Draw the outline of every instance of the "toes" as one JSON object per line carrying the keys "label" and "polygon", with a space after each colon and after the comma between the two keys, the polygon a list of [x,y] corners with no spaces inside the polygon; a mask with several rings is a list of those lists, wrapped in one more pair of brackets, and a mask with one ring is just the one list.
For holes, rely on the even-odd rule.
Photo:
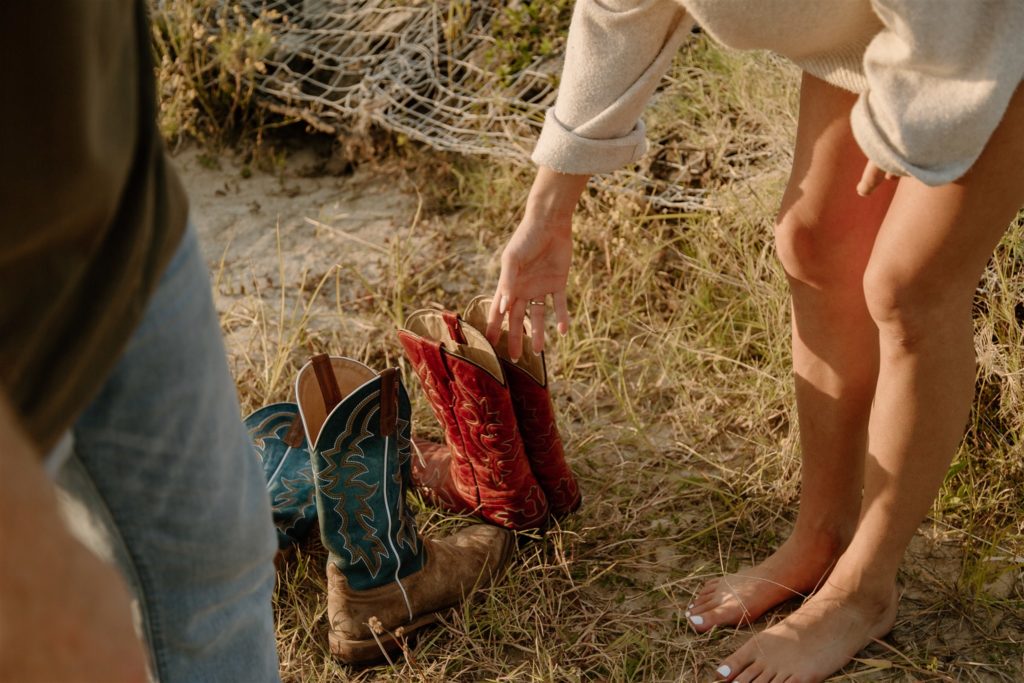
{"label": "toes", "polygon": [[714,609],[720,605],[720,596],[716,595],[704,600],[696,602],[690,609],[689,611],[694,614],[703,614]]}
{"label": "toes", "polygon": [[715,579],[707,582],[701,586],[699,590],[695,593],[691,599],[689,607],[691,609],[716,594],[715,587],[719,581]]}
{"label": "toes", "polygon": [[719,622],[708,620],[708,612],[716,607],[720,598],[717,594],[712,594],[699,598],[690,604],[689,608],[685,611],[685,615],[691,625],[697,632],[702,633],[707,631]]}
{"label": "toes", "polygon": [[719,578],[710,579],[703,585],[698,593],[698,599],[712,595],[715,593],[719,584],[721,579]]}
{"label": "toes", "polygon": [[[735,652],[718,665],[715,670],[720,680],[727,681],[734,681],[742,673],[756,661],[756,657],[757,651],[751,638]],[[760,668],[756,671],[760,674]]]}
{"label": "toes", "polygon": [[757,662],[754,662],[734,678],[735,683],[752,683],[757,680],[762,680],[760,677],[763,672],[763,665],[761,665]]}
{"label": "toes", "polygon": [[748,609],[744,598],[734,590],[730,577],[726,576],[708,581],[691,603],[684,614],[698,634],[706,632],[715,626],[737,626],[750,624],[757,616]]}
{"label": "toes", "polygon": [[781,677],[777,677],[774,671],[768,670],[763,670],[756,678],[752,679],[752,683],[771,683],[775,680],[775,683],[781,683],[782,679]]}
{"label": "toes", "polygon": [[703,633],[711,629],[715,625],[708,622],[703,615],[693,613],[688,610],[685,614],[692,628],[699,633]]}
{"label": "toes", "polygon": [[751,620],[751,615],[739,602],[731,600],[722,604],[710,606],[701,611],[695,610],[689,611],[687,615],[694,627],[700,632],[705,632],[715,626],[737,626],[749,624]]}
{"label": "toes", "polygon": [[716,591],[698,596],[693,602],[692,610],[701,610],[702,608],[706,609],[709,604],[712,604],[719,599],[719,593]]}
{"label": "toes", "polygon": [[693,628],[700,633],[706,632],[715,626],[736,623],[728,618],[730,613],[728,609],[719,604],[718,598],[716,598],[705,602],[696,604],[694,608],[686,611],[685,615]]}

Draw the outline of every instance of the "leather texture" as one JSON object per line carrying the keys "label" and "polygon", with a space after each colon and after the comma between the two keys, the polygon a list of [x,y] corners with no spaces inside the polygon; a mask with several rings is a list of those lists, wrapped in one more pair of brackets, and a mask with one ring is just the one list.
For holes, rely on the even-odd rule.
{"label": "leather texture", "polygon": [[[424,555],[414,520],[405,502],[406,489],[411,485],[410,403],[404,388],[398,383],[397,432],[389,436],[381,432],[381,377],[355,360],[331,357],[330,362],[336,371],[356,376],[342,391],[340,401],[328,414],[321,425],[306,421],[306,432],[314,439],[311,459],[316,485],[316,503],[322,541],[329,554],[329,563],[338,567],[354,590],[365,590],[402,579],[423,567]],[[311,373],[321,374],[316,387],[325,387],[322,372],[309,363],[300,371],[296,391],[305,421],[307,403],[322,398],[327,406],[337,397],[311,392],[308,380]],[[359,370],[365,370],[366,382],[351,389]]]}
{"label": "leather texture", "polygon": [[317,506],[322,540],[330,555],[327,563],[329,642],[333,655],[350,664],[378,660],[384,652],[399,649],[398,635],[407,636],[437,620],[439,611],[458,603],[478,587],[489,585],[500,574],[511,554],[513,539],[505,529],[477,524],[442,540],[421,540],[406,496],[412,478],[411,405],[397,370],[389,369],[378,374],[357,361],[337,357],[320,358],[302,368],[295,385],[306,433],[312,435],[312,469],[315,474]]}
{"label": "leather texture", "polygon": [[256,410],[243,420],[261,462],[272,507],[273,520],[276,529],[279,548],[284,551],[305,540],[316,525],[317,520],[312,467],[306,441],[301,429],[298,408],[295,403],[275,403]]}
{"label": "leather texture", "polygon": [[[466,454],[454,409],[455,398],[440,343],[403,330],[397,334],[406,356],[419,380],[421,387],[436,418],[444,431],[446,443],[450,452],[450,465],[446,459],[445,466],[452,469],[444,497],[435,496],[432,489],[419,486],[419,478],[415,480],[420,489],[433,502],[452,511],[477,511],[481,505],[474,464]],[[428,467],[426,463],[434,461],[439,453],[435,450],[428,454],[432,457],[428,460],[423,452],[417,460],[419,467],[414,467],[414,477]],[[447,498],[449,505],[444,504]]]}
{"label": "leather texture", "polygon": [[451,453],[448,480],[443,477],[443,453],[436,449],[421,453],[416,471],[432,483],[441,482],[441,488],[434,488],[421,476],[416,483],[432,500],[455,512],[474,511],[489,522],[515,530],[539,528],[548,520],[548,502],[526,458],[510,394],[496,356],[484,337],[474,329],[462,329],[454,315],[425,310],[413,314],[399,335],[404,350],[445,433],[446,442]]}
{"label": "leather texture", "polygon": [[[489,585],[500,576],[510,557],[514,545],[513,536],[503,529],[488,525],[474,525],[443,539],[424,541],[425,561],[421,570],[398,583],[394,582],[368,590],[354,590],[349,584],[346,574],[333,564],[328,565],[328,612],[330,619],[330,641],[332,652],[348,662],[379,656],[379,645],[387,646],[390,635],[400,628],[409,636],[411,623],[421,627],[434,620],[438,611],[454,606],[466,598],[475,590]],[[376,640],[370,623],[378,623],[381,631]]]}
{"label": "leather texture", "polygon": [[[547,497],[552,514],[560,516],[573,512],[581,505],[582,497],[578,484],[567,462],[550,393],[544,352],[534,353],[532,349],[532,327],[526,320],[521,358],[517,363],[510,359],[507,349],[507,331],[503,330],[494,349],[506,377],[519,429],[531,468]],[[491,305],[491,297],[475,297],[465,309],[463,324],[471,326],[483,334],[487,325],[487,315]]]}
{"label": "leather texture", "polygon": [[456,484],[453,468],[451,452],[448,446],[444,444],[413,438],[412,480],[423,497],[432,504],[445,510],[459,514],[473,514],[477,508],[465,499]]}
{"label": "leather texture", "polygon": [[562,441],[558,429],[549,390],[546,384],[540,384],[528,373],[506,359],[502,358],[519,430],[530,466],[548,499],[552,514],[560,516],[573,512],[581,505],[582,497],[578,484],[566,460]]}

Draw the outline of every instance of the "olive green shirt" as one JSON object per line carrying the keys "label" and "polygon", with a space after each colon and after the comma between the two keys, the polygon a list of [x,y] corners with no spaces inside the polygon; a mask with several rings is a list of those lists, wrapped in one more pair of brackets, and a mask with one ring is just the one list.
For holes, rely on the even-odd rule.
{"label": "olive green shirt", "polygon": [[42,451],[49,449],[99,390],[140,318],[150,295],[182,236],[187,210],[185,194],[165,155],[156,123],[156,97],[149,24],[143,0],[49,0],[8,3],[0,30],[0,63],[4,64],[0,118],[0,389],[11,399],[28,433]]}

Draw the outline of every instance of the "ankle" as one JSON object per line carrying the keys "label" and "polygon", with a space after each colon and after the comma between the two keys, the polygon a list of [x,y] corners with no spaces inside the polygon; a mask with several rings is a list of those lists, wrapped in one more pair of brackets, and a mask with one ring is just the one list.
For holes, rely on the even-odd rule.
{"label": "ankle", "polygon": [[790,537],[791,542],[797,543],[802,547],[809,549],[815,556],[829,559],[835,561],[841,556],[848,546],[853,536],[854,530],[853,525],[824,523],[818,522],[803,523],[799,518]]}
{"label": "ankle", "polygon": [[854,609],[868,617],[873,618],[890,612],[898,602],[899,597],[895,581],[876,577],[871,580],[853,584],[844,576],[836,576],[834,571],[826,581],[822,593],[832,599],[841,601],[845,605]]}
{"label": "ankle", "polygon": [[897,599],[896,571],[885,566],[880,562],[858,562],[848,553],[842,556],[826,582],[830,589],[835,594],[848,596],[848,600],[866,612],[873,613],[887,611]]}

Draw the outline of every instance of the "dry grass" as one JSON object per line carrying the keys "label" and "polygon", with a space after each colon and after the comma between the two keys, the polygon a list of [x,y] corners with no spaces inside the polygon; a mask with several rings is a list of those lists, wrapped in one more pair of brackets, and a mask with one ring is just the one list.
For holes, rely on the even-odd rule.
{"label": "dry grass", "polygon": [[[303,550],[280,574],[275,604],[284,681],[689,681],[710,679],[710,665],[748,636],[731,628],[697,636],[687,628],[681,610],[704,579],[762,559],[786,536],[794,517],[799,465],[790,374],[787,291],[771,247],[771,222],[785,178],[795,121],[796,78],[792,69],[764,56],[736,56],[697,41],[678,62],[677,79],[656,103],[650,119],[654,136],[675,140],[693,170],[691,180],[709,191],[709,210],[684,216],[650,213],[643,203],[595,191],[586,198],[577,223],[577,248],[570,288],[574,330],[549,353],[562,429],[586,497],[582,511],[541,538],[525,539],[508,578],[428,632],[406,658],[359,672],[334,663],[326,653],[324,554]],[[836,680],[1015,681],[1024,679],[1024,589],[1020,577],[1024,548],[1024,229],[1019,218],[993,258],[977,301],[978,396],[967,436],[931,515],[913,544],[900,579],[906,591],[894,632],[843,671]],[[393,331],[406,313],[431,303],[456,308],[476,293],[489,291],[497,275],[496,253],[515,223],[531,177],[530,170],[409,150],[382,164],[420,194],[422,210],[407,228],[420,242],[396,236],[385,248],[387,269],[380,278],[359,282],[360,263],[344,260],[292,291],[267,291],[256,306],[226,313],[226,328],[252,327],[251,346],[231,349],[245,409],[288,397],[293,374],[310,348],[348,355],[380,367],[403,363]],[[437,535],[464,523],[420,505],[422,532]],[[405,367],[415,400],[416,430],[436,433],[434,422]],[[311,328],[306,323],[317,309],[338,324]]]}

